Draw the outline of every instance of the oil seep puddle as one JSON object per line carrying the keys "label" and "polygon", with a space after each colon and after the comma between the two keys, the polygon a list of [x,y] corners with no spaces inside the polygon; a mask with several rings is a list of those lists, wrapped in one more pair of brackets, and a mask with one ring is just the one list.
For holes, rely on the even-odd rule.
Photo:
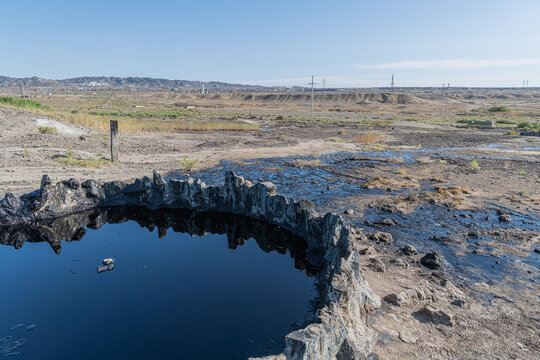
{"label": "oil seep puddle", "polygon": [[[500,222],[496,209],[481,209],[470,211],[433,205],[421,205],[411,214],[383,212],[373,208],[366,209],[363,218],[358,220],[357,225],[373,231],[383,231],[391,233],[394,237],[396,250],[406,244],[411,244],[422,252],[438,251],[445,260],[444,268],[463,282],[469,285],[476,282],[484,282],[489,285],[502,284],[515,289],[535,283],[540,280],[540,255],[533,251],[538,245],[530,234],[537,232],[540,222],[533,214],[521,214],[513,213],[509,222]],[[391,219],[398,225],[389,227],[376,225],[381,219]],[[505,233],[510,240],[506,240]]]}
{"label": "oil seep puddle", "polygon": [[[369,231],[383,231],[391,233],[395,238],[394,250],[406,244],[412,244],[423,252],[438,251],[446,260],[445,269],[466,283],[483,282],[490,284],[502,283],[513,288],[540,281],[540,255],[533,251],[539,244],[530,244],[529,248],[519,253],[506,250],[512,247],[513,243],[490,236],[481,236],[477,239],[457,239],[455,235],[477,230],[500,229],[504,231],[538,231],[540,221],[534,213],[512,214],[512,220],[501,224],[495,209],[487,209],[471,212],[434,205],[425,205],[416,209],[414,213],[405,215],[383,212],[374,208],[367,208],[361,217],[348,219],[352,223]],[[473,155],[453,153],[457,151],[480,149],[476,147],[456,147],[452,148],[429,148],[373,151],[369,150],[356,153],[331,153],[319,157],[305,156],[296,156],[249,160],[238,163],[223,160],[219,166],[198,171],[192,175],[210,184],[218,184],[223,181],[223,170],[232,170],[253,181],[261,180],[273,182],[278,187],[280,194],[294,198],[313,200],[316,210],[340,213],[349,208],[334,200],[353,195],[366,194],[389,194],[385,189],[368,189],[362,186],[364,180],[353,176],[360,168],[368,172],[371,166],[387,166],[391,168],[404,164],[416,162],[415,157],[419,155],[429,155],[435,157],[458,157],[467,159],[477,158]],[[392,227],[378,227],[369,225],[386,218],[393,220],[401,225]],[[435,190],[429,183],[422,183],[417,192]],[[486,158],[539,162],[534,160],[482,156]],[[411,189],[392,190],[391,195],[407,194]],[[444,242],[432,240],[440,237],[450,237],[458,241]],[[171,176],[182,178],[186,175],[172,173]],[[498,148],[497,143],[486,148]],[[491,251],[496,247],[502,251]],[[511,280],[520,279],[521,283]],[[518,233],[514,238],[520,238]]]}
{"label": "oil seep puddle", "polygon": [[[124,208],[86,212],[48,222],[13,228],[0,228],[0,249],[0,261],[5,269],[1,274],[0,358],[11,356],[27,359],[93,359],[100,358],[123,359],[173,358],[192,359],[235,359],[276,354],[282,351],[284,335],[313,321],[317,300],[316,268],[306,261],[304,240],[274,226],[236,215],[215,213],[191,213],[179,211],[152,211],[140,209]],[[97,268],[105,258],[114,258],[114,269],[98,273]]]}

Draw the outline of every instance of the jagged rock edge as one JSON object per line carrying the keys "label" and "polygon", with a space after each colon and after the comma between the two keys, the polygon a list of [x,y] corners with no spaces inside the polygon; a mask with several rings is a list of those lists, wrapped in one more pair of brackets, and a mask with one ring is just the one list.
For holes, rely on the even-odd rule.
{"label": "jagged rock edge", "polygon": [[177,180],[173,179],[166,180],[155,170],[152,178],[144,177],[129,184],[121,182],[110,182],[102,184],[90,179],[80,184],[75,178],[53,184],[47,175],[43,176],[40,189],[30,193],[19,195],[8,193],[0,200],[0,226],[17,225],[54,218],[102,207],[125,206],[137,206],[152,209],[166,208],[199,211],[219,211],[239,214],[277,225],[305,239],[307,243],[307,256],[322,269],[318,276],[325,305],[318,311],[318,321],[287,335],[285,341],[286,345],[282,354],[264,359],[335,359],[337,353],[344,359],[366,359],[375,342],[375,332],[367,326],[367,313],[381,306],[380,298],[372,292],[362,272],[352,230],[341,216],[330,213],[318,215],[310,201],[294,201],[276,193],[276,186],[268,182],[252,183],[230,171],[225,173],[225,182],[223,186],[208,186],[198,179]]}

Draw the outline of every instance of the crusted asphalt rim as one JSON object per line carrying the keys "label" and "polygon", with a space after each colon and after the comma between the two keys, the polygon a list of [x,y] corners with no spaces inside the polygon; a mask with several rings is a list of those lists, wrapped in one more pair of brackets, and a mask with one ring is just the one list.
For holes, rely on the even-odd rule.
{"label": "crusted asphalt rim", "polygon": [[317,321],[300,330],[288,334],[285,338],[285,348],[282,354],[260,358],[265,360],[276,359],[365,359],[375,344],[376,336],[374,331],[367,326],[367,314],[382,305],[380,299],[370,288],[361,270],[355,237],[360,235],[338,215],[330,213],[318,214],[310,201],[296,201],[277,194],[275,185],[269,182],[252,183],[230,171],[225,173],[225,181],[223,186],[208,186],[198,179],[177,180],[173,179],[166,180],[155,170],[152,179],[145,177],[128,184],[123,182],[109,182],[101,184],[93,180],[87,180],[81,184],[78,180],[72,179],[53,184],[47,174],[42,177],[40,189],[30,193],[19,195],[8,193],[0,201],[0,225],[5,226],[25,224],[41,220],[50,219],[102,207],[125,206],[135,206],[153,209],[184,209],[196,211],[217,211],[235,213],[274,224],[303,238],[307,242],[306,259],[319,266],[318,278],[323,306],[317,311]]}

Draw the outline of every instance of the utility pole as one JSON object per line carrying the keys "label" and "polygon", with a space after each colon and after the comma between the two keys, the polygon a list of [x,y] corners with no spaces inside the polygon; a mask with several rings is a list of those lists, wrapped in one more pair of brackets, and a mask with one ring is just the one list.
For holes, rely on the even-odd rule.
{"label": "utility pole", "polygon": [[21,79],[20,84],[20,88],[21,98],[25,98],[24,91],[23,82]]}
{"label": "utility pole", "polygon": [[311,83],[308,84],[311,85],[311,119],[313,122],[314,118],[314,85],[317,83],[314,83],[314,76],[312,75]]}
{"label": "utility pole", "polygon": [[445,115],[447,115],[448,109],[448,105],[449,89],[449,82],[447,85],[446,98],[445,111]]}
{"label": "utility pole", "polygon": [[394,91],[394,74],[392,74],[391,81],[391,93],[395,92]]}
{"label": "utility pole", "polygon": [[205,86],[203,82],[201,92],[203,95],[205,92]]}
{"label": "utility pole", "polygon": [[444,82],[442,86],[441,97],[441,118],[443,114],[444,104],[444,93],[445,85]]}
{"label": "utility pole", "polygon": [[323,82],[323,90],[327,89],[326,88],[326,80],[324,77]]}

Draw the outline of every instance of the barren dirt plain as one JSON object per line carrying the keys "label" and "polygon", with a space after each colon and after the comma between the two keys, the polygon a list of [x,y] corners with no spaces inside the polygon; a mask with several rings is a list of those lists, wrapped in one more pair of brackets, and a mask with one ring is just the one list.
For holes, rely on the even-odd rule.
{"label": "barren dirt plain", "polygon": [[[111,181],[150,176],[154,168],[171,177],[197,176],[210,183],[219,181],[224,169],[230,169],[252,181],[271,180],[284,195],[314,201],[317,211],[340,213],[367,236],[358,237],[370,286],[383,300],[382,308],[370,314],[367,320],[379,335],[371,359],[540,359],[540,89],[452,89],[446,98],[439,89],[398,89],[394,92],[316,92],[313,120],[309,92],[194,94],[173,92],[81,91],[41,93],[31,97],[44,107],[0,103],[0,194],[37,190],[42,174],[48,174],[54,182],[69,179]],[[120,124],[120,163],[109,163],[108,119],[117,119]],[[435,254],[433,263],[421,262],[424,254]],[[45,127],[53,127],[56,133],[46,133]]]}

